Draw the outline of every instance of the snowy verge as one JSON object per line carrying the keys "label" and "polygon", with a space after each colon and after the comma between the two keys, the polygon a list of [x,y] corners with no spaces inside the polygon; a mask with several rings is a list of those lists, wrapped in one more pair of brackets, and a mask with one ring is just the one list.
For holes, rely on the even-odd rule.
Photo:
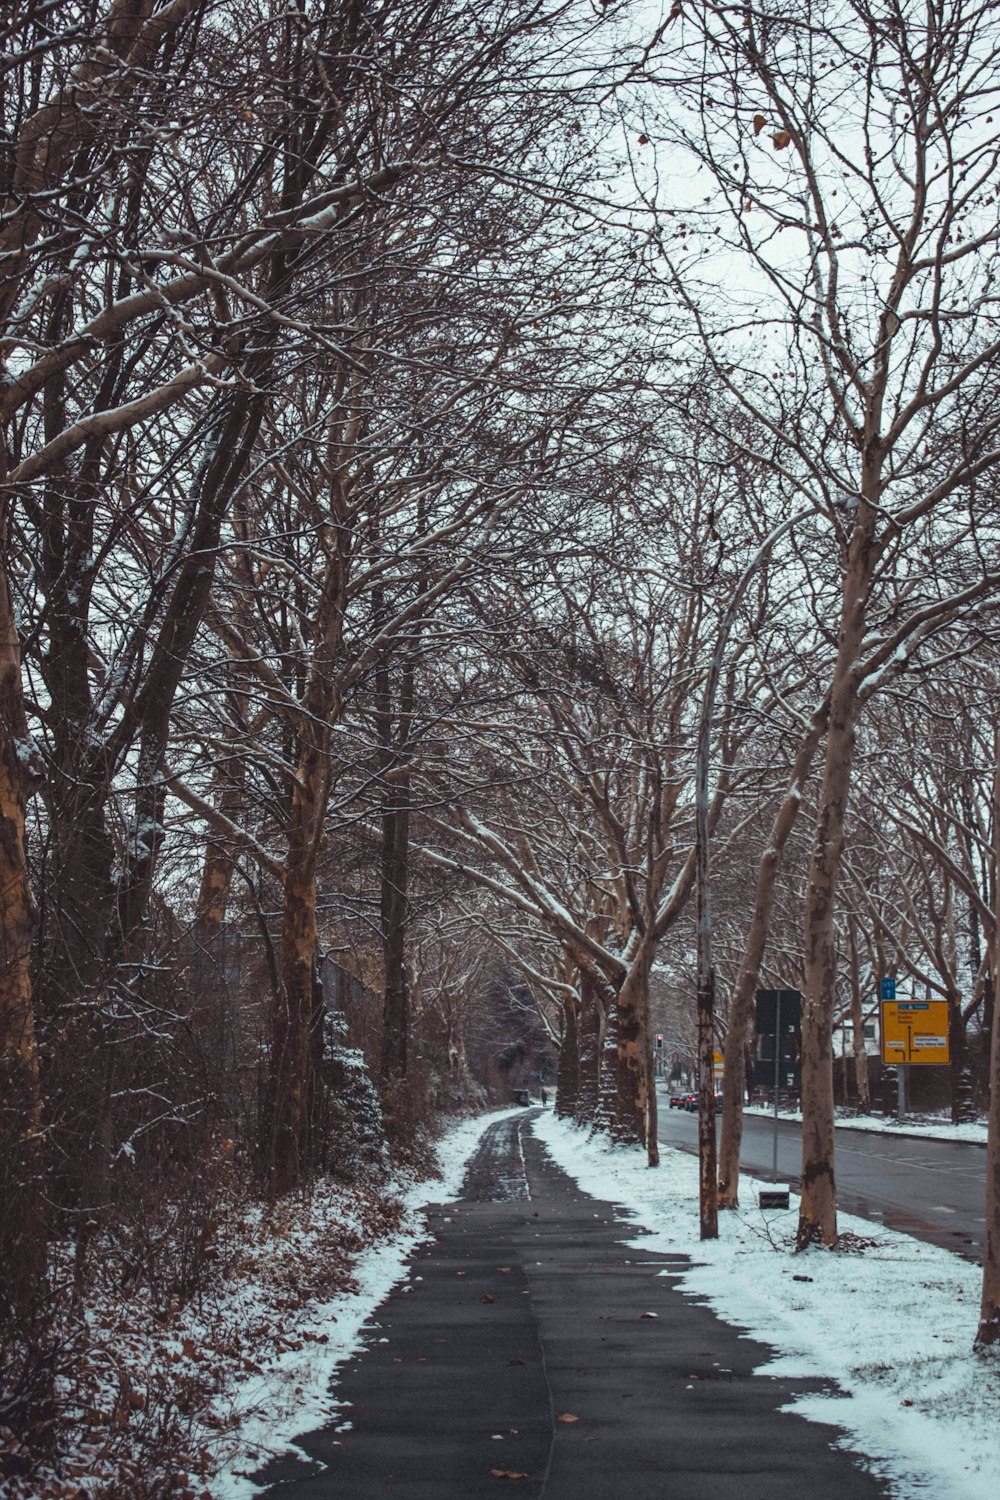
{"label": "snowy verge", "polygon": [[[985,1120],[959,1124],[929,1116],[910,1117],[901,1123],[895,1118],[865,1114],[842,1116],[838,1113],[835,1126],[839,1130],[850,1130],[925,1138],[974,1144],[985,1146],[987,1141],[987,1124]],[[773,1110],[765,1105],[745,1105],[743,1113],[773,1118]],[[779,1119],[801,1123],[801,1111],[780,1110]]]}
{"label": "snowy verge", "polygon": [[[275,1455],[294,1450],[296,1437],[329,1423],[339,1408],[331,1387],[336,1368],[362,1346],[362,1331],[373,1313],[406,1272],[412,1252],[426,1237],[426,1220],[422,1210],[430,1203],[451,1202],[460,1192],[467,1164],[486,1129],[498,1120],[524,1112],[516,1107],[461,1121],[447,1130],[436,1146],[440,1177],[394,1185],[403,1210],[397,1228],[388,1239],[363,1249],[351,1267],[352,1288],[324,1302],[308,1302],[288,1320],[267,1364],[218,1396],[211,1420],[218,1427],[211,1440],[218,1468],[209,1488],[217,1500],[249,1500],[261,1492],[250,1476]],[[329,1204],[314,1203],[312,1224],[303,1232],[307,1237],[323,1230],[315,1216],[344,1211],[333,1199]],[[244,1284],[239,1291],[243,1303],[267,1296],[267,1287]]]}
{"label": "snowy verge", "polygon": [[674,1279],[684,1293],[704,1298],[718,1315],[775,1351],[763,1374],[833,1380],[840,1392],[797,1397],[790,1408],[809,1419],[837,1425],[846,1432],[845,1445],[863,1454],[899,1500],[996,1500],[1000,1460],[1000,1359],[972,1353],[979,1301],[979,1272],[958,1256],[854,1216],[839,1215],[845,1248],[837,1253],[817,1247],[800,1254],[790,1254],[797,1213],[794,1194],[790,1211],[762,1211],[756,1206],[759,1183],[745,1174],[741,1179],[742,1210],[721,1215],[718,1241],[699,1242],[697,1158],[666,1148],[659,1170],[648,1170],[640,1153],[624,1150],[548,1114],[535,1119],[532,1128],[558,1165],[592,1196],[621,1205],[646,1232],[634,1245],[688,1255],[691,1264]]}

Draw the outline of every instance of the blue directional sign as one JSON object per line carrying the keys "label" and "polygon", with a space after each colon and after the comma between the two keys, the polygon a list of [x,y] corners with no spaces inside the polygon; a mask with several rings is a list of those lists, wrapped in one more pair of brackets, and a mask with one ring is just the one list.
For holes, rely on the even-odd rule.
{"label": "blue directional sign", "polygon": [[881,988],[880,999],[883,1001],[894,1001],[896,998],[896,982],[895,978],[885,977],[881,979]]}

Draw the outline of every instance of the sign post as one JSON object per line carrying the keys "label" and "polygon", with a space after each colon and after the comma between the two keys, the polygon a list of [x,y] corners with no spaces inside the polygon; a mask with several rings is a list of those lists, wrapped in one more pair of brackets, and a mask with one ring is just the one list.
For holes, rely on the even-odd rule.
{"label": "sign post", "polygon": [[[881,985],[881,1030],[882,1060],[885,1065],[896,1067],[898,1084],[898,1119],[904,1120],[906,1104],[906,1069],[910,1066],[941,1066],[950,1063],[950,1050],[948,1001],[940,999],[897,999],[895,995],[895,981],[883,979]],[[886,992],[891,987],[891,995]]]}
{"label": "sign post", "polygon": [[781,1034],[781,991],[776,991],[775,1022],[773,1113],[772,1170],[772,1176],[777,1177],[778,1133],[780,1074]]}
{"label": "sign post", "polygon": [[[795,990],[757,990],[756,995],[756,1011],[755,1028],[759,1038],[768,1038],[773,1046],[773,1060],[766,1060],[766,1045],[761,1044],[761,1055],[755,1073],[757,1082],[770,1084],[773,1090],[772,1175],[777,1178],[780,1085],[797,1086],[801,1041],[801,993]],[[761,1206],[788,1207],[788,1192],[784,1189],[781,1194],[769,1194],[767,1205],[762,1191]],[[766,1072],[768,1061],[772,1064]]]}

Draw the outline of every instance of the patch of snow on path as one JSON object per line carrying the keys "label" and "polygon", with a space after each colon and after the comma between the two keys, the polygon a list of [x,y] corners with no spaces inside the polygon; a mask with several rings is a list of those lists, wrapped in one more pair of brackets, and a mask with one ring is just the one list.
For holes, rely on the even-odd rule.
{"label": "patch of snow on path", "polygon": [[651,1234],[633,1242],[638,1247],[689,1255],[692,1263],[674,1281],[687,1294],[703,1297],[720,1317],[775,1350],[762,1374],[832,1380],[841,1394],[799,1396],[791,1406],[800,1415],[844,1428],[848,1447],[863,1454],[899,1500],[995,1500],[1000,1490],[1000,1358],[971,1352],[979,1308],[980,1272],[956,1255],[851,1215],[839,1215],[840,1231],[865,1242],[857,1253],[836,1253],[817,1247],[800,1254],[789,1253],[799,1205],[793,1193],[791,1211],[762,1211],[756,1206],[759,1183],[743,1174],[740,1211],[720,1214],[720,1238],[713,1242],[699,1242],[697,1158],[665,1148],[660,1169],[650,1170],[639,1152],[618,1148],[549,1114],[533,1121],[533,1130],[560,1167],[591,1195],[621,1205]]}
{"label": "patch of snow on path", "polygon": [[524,1111],[515,1107],[462,1121],[449,1129],[435,1147],[442,1175],[407,1187],[398,1193],[406,1211],[399,1232],[392,1239],[362,1252],[351,1271],[359,1291],[338,1296],[326,1303],[309,1305],[307,1318],[312,1328],[322,1327],[328,1336],[328,1343],[306,1342],[303,1347],[282,1352],[266,1372],[245,1381],[225,1403],[224,1416],[238,1415],[237,1446],[212,1482],[210,1492],[220,1500],[251,1500],[262,1492],[249,1476],[274,1456],[294,1450],[296,1437],[332,1423],[340,1410],[331,1386],[337,1367],[364,1345],[363,1332],[376,1309],[405,1275],[413,1252],[428,1237],[423,1210],[429,1204],[450,1202],[460,1193],[467,1165],[485,1130],[494,1122]]}

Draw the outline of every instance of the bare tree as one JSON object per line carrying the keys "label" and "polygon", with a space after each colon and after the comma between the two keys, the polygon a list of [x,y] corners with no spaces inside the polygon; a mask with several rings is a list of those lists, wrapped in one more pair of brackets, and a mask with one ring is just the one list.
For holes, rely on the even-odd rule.
{"label": "bare tree", "polygon": [[[993,123],[993,61],[1000,46],[993,15],[970,3],[936,13],[902,3],[879,15],[860,0],[803,0],[793,5],[752,5],[734,13],[702,5],[685,14],[655,63],[659,120],[647,119],[644,133],[694,155],[714,189],[706,203],[663,206],[658,244],[649,248],[650,269],[666,275],[691,317],[714,377],[781,444],[785,479],[828,517],[836,540],[841,583],[820,799],[804,913],[805,973],[801,1240],[836,1241],[831,1028],[836,978],[835,908],[869,633],[893,614],[960,610],[971,589],[987,587],[973,544],[962,582],[913,566],[901,588],[901,559],[913,557],[925,537],[954,548],[972,537],[979,480],[997,464],[998,412],[991,373],[1000,355],[990,293],[997,230],[983,206],[995,186],[1000,138]],[[723,255],[748,267],[744,307],[712,283]]]}

